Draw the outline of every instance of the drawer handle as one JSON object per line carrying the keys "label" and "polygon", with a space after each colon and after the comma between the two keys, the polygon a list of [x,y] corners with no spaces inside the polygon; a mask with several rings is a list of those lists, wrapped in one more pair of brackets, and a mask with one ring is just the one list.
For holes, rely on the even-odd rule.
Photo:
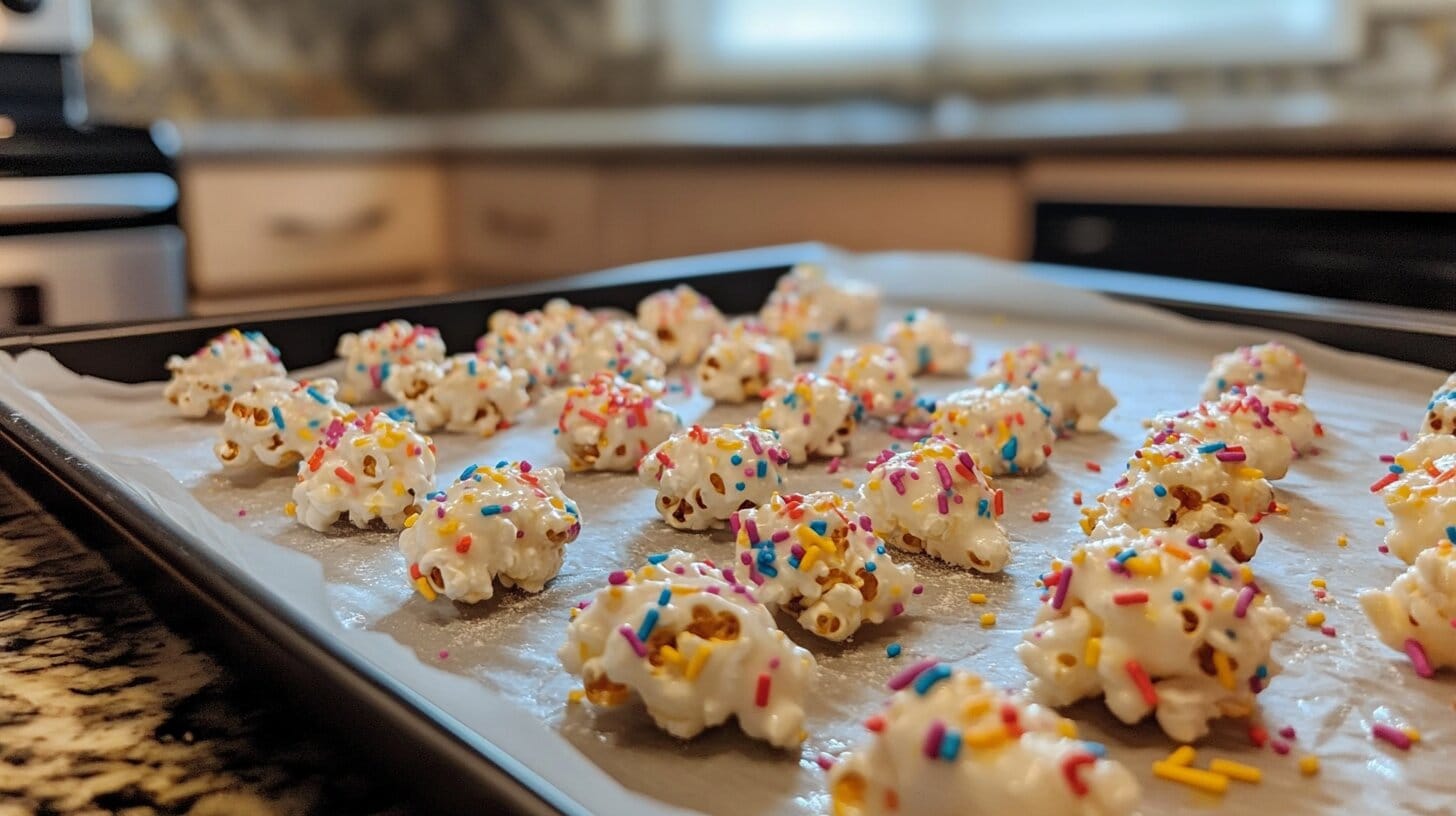
{"label": "drawer handle", "polygon": [[337,219],[308,218],[290,215],[282,215],[271,219],[269,231],[278,238],[295,241],[325,241],[332,242],[363,237],[383,227],[389,221],[389,212],[384,205],[373,205]]}
{"label": "drawer handle", "polygon": [[488,207],[483,210],[480,222],[485,231],[503,239],[529,243],[541,243],[549,237],[550,227],[548,219],[543,216],[511,212],[495,207]]}

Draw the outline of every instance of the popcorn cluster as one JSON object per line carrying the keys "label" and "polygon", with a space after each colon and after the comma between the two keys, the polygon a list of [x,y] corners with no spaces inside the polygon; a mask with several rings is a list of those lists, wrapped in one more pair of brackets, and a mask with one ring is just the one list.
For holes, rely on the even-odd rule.
{"label": "popcorn cluster", "polygon": [[341,398],[351,402],[382,398],[384,385],[395,366],[420,362],[442,363],[446,356],[446,348],[437,329],[413,324],[404,320],[392,320],[358,333],[346,333],[339,338],[336,353],[346,363],[341,385]]}
{"label": "popcorn cluster", "polygon": [[602,371],[585,384],[568,388],[555,431],[557,446],[567,454],[573,470],[635,471],[643,457],[683,427],[681,420],[675,411],[659,401],[658,394]]}
{"label": "popcorn cluster", "polygon": [[401,530],[407,517],[420,511],[426,494],[433,492],[436,466],[434,444],[408,421],[397,421],[375,410],[348,423],[336,419],[324,430],[320,443],[298,468],[298,480],[284,512],[314,530],[325,531],[343,518],[358,528],[380,525]]}
{"label": "popcorn cluster", "polygon": [[1059,433],[1096,431],[1100,426],[1100,422],[1117,404],[1115,397],[1101,382],[1099,368],[1080,361],[1072,349],[1053,350],[1040,343],[1028,343],[1006,351],[990,365],[987,371],[974,380],[977,385],[988,388],[1002,383],[1008,387],[1023,386],[1030,388],[1051,411],[1050,423]]}
{"label": "popcorn cluster", "polygon": [[420,430],[430,432],[442,429],[455,432],[474,432],[486,438],[507,427],[531,404],[528,392],[529,376],[524,370],[510,368],[475,354],[459,354],[440,362],[420,361],[395,366],[385,382],[386,392],[409,410]]}
{"label": "popcorn cluster", "polygon": [[735,511],[767,502],[783,483],[783,468],[790,456],[780,447],[774,432],[749,424],[706,429],[699,425],[675,434],[652,450],[638,466],[638,475],[643,483],[658,490],[655,508],[669,525],[679,529],[704,530],[723,526]]}
{"label": "popcorn cluster", "polygon": [[224,467],[245,467],[257,462],[274,469],[292,468],[300,460],[314,450],[325,429],[336,419],[348,422],[353,419],[353,408],[335,399],[338,388],[336,381],[327,378],[298,382],[282,377],[268,377],[257,381],[248,389],[236,395],[226,412],[213,453]]}
{"label": "popcorn cluster", "polygon": [[257,381],[271,377],[284,378],[287,373],[281,362],[278,350],[259,332],[233,329],[215,337],[188,357],[172,355],[165,364],[171,376],[163,395],[184,417],[199,418],[224,412],[234,397],[249,388]]}

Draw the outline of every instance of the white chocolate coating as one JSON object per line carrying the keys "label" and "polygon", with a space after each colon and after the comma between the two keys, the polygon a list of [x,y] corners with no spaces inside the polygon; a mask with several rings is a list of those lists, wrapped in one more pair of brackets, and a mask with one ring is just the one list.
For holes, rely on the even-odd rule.
{"label": "white chocolate coating", "polygon": [[840,380],[860,402],[868,415],[887,419],[902,416],[914,407],[917,394],[908,363],[893,347],[880,344],[865,344],[853,349],[846,349],[830,360],[826,373]]}
{"label": "white chocolate coating", "polygon": [[956,565],[988,573],[1003,570],[1009,559],[1011,544],[997,520],[1004,510],[1000,490],[994,490],[967,451],[942,438],[934,438],[914,444],[910,450],[893,454],[886,450],[874,464],[866,482],[860,487],[857,507],[871,519],[875,530],[888,544],[912,552],[923,552]]}
{"label": "white chocolate coating", "polygon": [[1456,435],[1456,373],[1453,373],[1433,394],[1427,406],[1427,413],[1418,432],[1418,436],[1441,435]]}
{"label": "white chocolate coating", "polygon": [[723,315],[708,298],[686,284],[681,284],[673,289],[657,291],[640,301],[637,307],[637,322],[658,340],[664,359],[670,364],[675,363],[692,364],[697,362],[716,334],[728,325]]}
{"label": "white chocolate coating", "polygon": [[687,553],[676,551],[653,557],[652,562],[630,573],[613,573],[608,586],[574,612],[559,658],[567,671],[583,679],[586,700],[599,706],[617,706],[637,693],[655,724],[674,736],[686,740],[735,716],[743,733],[782,748],[793,748],[803,740],[804,699],[818,669],[811,654],[792,643],[776,625],[769,610],[754,599],[749,588],[726,580],[723,574],[708,563],[694,562]]}
{"label": "white chocolate coating", "polygon": [[837,307],[837,324],[848,332],[865,332],[873,329],[880,308],[881,292],[877,287],[858,281],[835,281],[833,296]]}
{"label": "white chocolate coating", "polygon": [[1314,451],[1314,440],[1324,432],[1299,395],[1289,395],[1252,385],[1246,390],[1239,386],[1211,401],[1205,401],[1192,410],[1157,415],[1146,423],[1150,428],[1180,432],[1207,442],[1222,442],[1231,447],[1241,448],[1247,455],[1246,464],[1263,472],[1265,477],[1272,480],[1284,478],[1294,457],[1298,454]]}
{"label": "white chocolate coating", "polygon": [[972,347],[969,337],[951,330],[942,314],[919,307],[909,312],[900,320],[887,325],[883,333],[883,342],[896,348],[902,357],[909,361],[913,375],[953,376],[960,377],[965,375],[972,359]]}
{"label": "white chocolate coating", "polygon": [[759,398],[763,390],[773,381],[794,376],[794,353],[787,340],[780,337],[757,333],[747,326],[740,324],[715,337],[703,353],[697,368],[698,386],[703,393],[718,402],[738,403]]}
{"label": "white chocolate coating", "polygon": [[880,291],[874,286],[858,281],[831,278],[822,265],[811,263],[799,263],[777,281],[774,291],[774,295],[796,295],[812,299],[824,315],[828,328],[842,328],[852,332],[868,331],[874,327],[880,301]]}
{"label": "white chocolate coating", "polygon": [[257,461],[266,467],[278,469],[293,468],[297,462],[314,450],[327,427],[336,419],[351,421],[353,412],[349,405],[335,400],[338,383],[328,377],[301,383],[282,377],[269,377],[257,381],[248,389],[238,394],[226,412],[213,453],[224,467],[246,467]]}
{"label": "white chocolate coating", "polygon": [[1151,713],[1169,738],[1186,743],[1208,734],[1210,720],[1220,716],[1245,717],[1253,711],[1256,696],[1281,669],[1270,657],[1272,643],[1289,628],[1289,617],[1260,592],[1251,571],[1217,550],[1192,551],[1177,540],[1155,537],[1116,538],[1080,545],[1067,563],[1054,562],[1046,578],[1045,604],[1016,652],[1033,676],[1029,689],[1038,700],[1056,707],[1102,694],[1109,710],[1125,723],[1135,724]]}
{"label": "white chocolate coating", "polygon": [[604,372],[596,375],[588,383],[568,389],[555,431],[557,446],[569,456],[572,470],[588,470],[635,472],[643,456],[682,428],[682,421],[675,411],[658,400],[660,395]]}
{"label": "white chocolate coating", "polygon": [[822,305],[817,299],[800,295],[775,293],[771,295],[759,313],[760,320],[768,332],[788,341],[797,360],[818,360],[824,335],[829,329],[832,321]]}
{"label": "white chocolate coating", "polygon": [[418,512],[434,486],[436,462],[433,443],[409,422],[393,420],[385,414],[372,412],[349,423],[338,422],[328,428],[312,454],[298,465],[298,479],[285,512],[307,527],[323,532],[345,517],[355,527],[369,527],[379,523],[391,529],[401,529],[407,517]]}
{"label": "white chocolate coating", "polygon": [[932,666],[937,680],[922,693],[913,682],[895,693],[885,708],[870,720],[875,728],[865,744],[852,750],[830,769],[828,787],[838,816],[889,816],[912,813],[918,816],[1128,816],[1136,811],[1142,793],[1133,774],[1117,761],[1102,758],[1103,748],[1077,739],[1076,725],[1045,707],[988,685],[974,674]]}
{"label": "white chocolate coating", "polygon": [[931,434],[945,437],[968,451],[986,473],[993,476],[1026,474],[1043,468],[1051,452],[1055,434],[1049,422],[1051,412],[1029,388],[998,385],[992,388],[970,388],[953,393],[938,402],[932,417]]}
{"label": "white chocolate coating", "polygon": [[1255,524],[1274,507],[1273,488],[1260,472],[1243,461],[1224,461],[1238,457],[1238,451],[1174,432],[1159,431],[1130,458],[1123,478],[1111,489],[1098,496],[1096,503],[1083,508],[1082,529],[1093,539],[1135,536],[1152,532],[1195,548],[1211,545],[1220,547],[1240,562],[1252,559],[1263,537]]}
{"label": "white chocolate coating", "polygon": [[1096,431],[1100,426],[1100,422],[1117,404],[1116,398],[1100,381],[1100,373],[1097,367],[1080,361],[1073,349],[1050,349],[1043,344],[1032,342],[1007,350],[991,364],[987,371],[975,379],[975,384],[984,387],[992,387],[998,384],[1029,387],[1051,411],[1050,423],[1059,433]]}
{"label": "white chocolate coating", "polygon": [[601,372],[607,372],[639,385],[661,381],[666,375],[667,367],[655,337],[632,321],[609,319],[601,322],[577,346],[572,358],[572,371],[575,378],[584,381]]}
{"label": "white chocolate coating", "polygon": [[407,517],[398,543],[408,566],[410,582],[425,599],[432,602],[440,593],[455,602],[474,603],[492,598],[496,581],[503,587],[518,587],[527,592],[541,592],[547,582],[557,575],[564,561],[565,547],[579,535],[581,520],[576,504],[561,491],[562,471],[557,468],[532,468],[527,462],[500,463],[493,467],[471,466],[448,488],[432,493],[417,514]]}
{"label": "white chocolate coating", "polygon": [[527,389],[530,377],[523,369],[511,369],[476,354],[453,355],[442,363],[423,361],[394,366],[385,384],[386,391],[410,411],[418,428],[426,433],[442,429],[455,432],[474,432],[486,438],[508,427],[531,402]]}
{"label": "white chocolate coating", "polygon": [[767,502],[782,486],[784,466],[790,457],[779,445],[774,432],[749,424],[706,429],[698,425],[673,435],[644,457],[638,468],[639,480],[659,491],[654,505],[665,522],[678,529],[701,530],[722,527],[735,511]]}
{"label": "white chocolate coating", "polygon": [[163,395],[184,417],[200,418],[213,414],[222,414],[234,397],[264,378],[288,376],[276,349],[260,332],[232,329],[216,337],[187,357],[172,355],[165,364],[171,376]]}
{"label": "white chocolate coating", "polygon": [[1432,669],[1456,668],[1456,560],[1451,539],[1419,552],[1413,564],[1385,590],[1363,590],[1357,598],[1384,645],[1406,653],[1410,640],[1418,643]]}
{"label": "white chocolate coating", "polygon": [[403,320],[390,320],[375,328],[355,333],[346,333],[338,339],[336,355],[344,360],[345,368],[341,382],[340,397],[350,402],[380,399],[384,396],[383,387],[395,366],[418,362],[444,362],[446,349],[437,329],[413,324]]}
{"label": "white chocolate coating", "polygon": [[529,377],[531,387],[560,385],[568,381],[572,370],[572,357],[581,339],[597,325],[597,319],[588,312],[561,299],[552,299],[544,308],[523,313],[500,310],[490,315],[487,333],[476,340],[476,350],[482,356],[509,368],[525,370]]}
{"label": "white chocolate coating", "polygon": [[791,380],[777,380],[765,392],[764,404],[758,415],[758,425],[778,432],[781,445],[789,454],[793,464],[804,464],[811,456],[828,457],[842,456],[847,453],[851,436],[861,417],[862,409],[857,400],[835,378],[809,373],[800,373]]}
{"label": "white chocolate coating", "polygon": [[779,606],[808,631],[832,641],[844,641],[866,623],[877,624],[904,613],[912,596],[920,592],[912,565],[893,563],[883,544],[848,500],[830,492],[804,494],[775,494],[766,504],[736,512],[731,520],[740,562],[733,568],[740,578],[746,577],[760,602]]}
{"label": "white chocolate coating", "polygon": [[1269,342],[1263,344],[1239,348],[1215,357],[1203,387],[1203,399],[1212,400],[1235,386],[1260,386],[1291,394],[1303,394],[1307,373],[1301,358],[1290,348],[1278,342]]}
{"label": "white chocolate coating", "polygon": [[1451,473],[1456,467],[1456,435],[1426,436],[1395,457],[1394,466],[1402,471],[1396,480],[1380,492],[1392,519],[1385,541],[1390,551],[1409,564],[1414,562],[1419,553],[1447,539],[1447,529],[1456,524],[1456,474]]}

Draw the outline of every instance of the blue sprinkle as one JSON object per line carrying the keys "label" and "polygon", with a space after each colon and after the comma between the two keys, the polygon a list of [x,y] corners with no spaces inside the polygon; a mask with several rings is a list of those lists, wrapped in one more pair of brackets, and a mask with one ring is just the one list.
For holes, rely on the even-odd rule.
{"label": "blue sprinkle", "polygon": [[1016,457],[1018,450],[1018,436],[1012,436],[1002,447],[1000,452],[1002,459],[1010,460]]}
{"label": "blue sprinkle", "polygon": [[1219,562],[1215,560],[1211,562],[1210,571],[1213,573],[1226,578],[1231,578],[1232,576],[1230,572]]}
{"label": "blue sprinkle", "polygon": [[1448,526],[1445,531],[1447,537],[1452,543],[1456,543],[1456,525]]}
{"label": "blue sprinkle", "polygon": [[915,692],[922,696],[928,693],[935,684],[951,676],[951,668],[944,664],[937,664],[918,675],[914,683]]}
{"label": "blue sprinkle", "polygon": [[886,548],[882,545],[876,546],[876,553],[880,555],[886,555]]}
{"label": "blue sprinkle", "polygon": [[1083,741],[1083,748],[1090,754],[1099,759],[1104,759],[1107,755],[1107,748],[1102,744],[1097,742],[1087,741]]}
{"label": "blue sprinkle", "polygon": [[902,646],[898,643],[892,643],[887,646],[886,653],[889,658],[894,658],[899,656],[902,652]]}
{"label": "blue sprinkle", "polygon": [[1201,446],[1197,449],[1199,453],[1206,454],[1215,453],[1224,449],[1227,445],[1223,442],[1213,442]]}
{"label": "blue sprinkle", "polygon": [[396,421],[413,421],[413,416],[407,407],[403,406],[398,406],[383,413],[388,417]]}
{"label": "blue sprinkle", "polygon": [[498,504],[493,504],[491,505],[483,506],[480,511],[481,515],[487,517],[497,515],[502,512],[502,507]]}
{"label": "blue sprinkle", "polygon": [[735,466],[741,465],[743,460],[741,456],[742,455],[734,454],[730,458],[730,462]]}
{"label": "blue sprinkle", "polygon": [[1269,673],[1267,665],[1261,664],[1256,668],[1255,674],[1262,679],[1267,677]]}
{"label": "blue sprinkle", "polygon": [[637,636],[640,641],[646,642],[650,636],[658,621],[659,613],[656,608],[649,608],[640,627],[638,628]]}
{"label": "blue sprinkle", "polygon": [[649,555],[647,561],[651,564],[655,565],[660,564],[666,561],[669,555],[664,553]]}
{"label": "blue sprinkle", "polygon": [[671,588],[665,587],[660,594],[657,602],[659,606],[666,606],[670,603],[672,595]]}
{"label": "blue sprinkle", "polygon": [[1182,602],[1185,597],[1184,592],[1180,589],[1175,589],[1172,593],[1172,599],[1176,602]]}
{"label": "blue sprinkle", "polygon": [[875,562],[871,561],[867,561],[865,564],[865,568],[867,572],[873,573],[877,568]]}
{"label": "blue sprinkle", "polygon": [[1161,498],[1167,496],[1168,492],[1165,486],[1159,484],[1154,486],[1153,491],[1155,495]]}
{"label": "blue sprinkle", "polygon": [[1388,467],[1390,472],[1396,474],[1400,474],[1404,472],[1404,468],[1397,464],[1392,464]]}
{"label": "blue sprinkle", "polygon": [[932,358],[930,350],[928,346],[923,345],[918,347],[917,353],[918,361],[918,366],[922,369],[926,369],[930,367]]}
{"label": "blue sprinkle", "polygon": [[388,380],[391,369],[391,363],[385,362],[380,364],[380,381]]}
{"label": "blue sprinkle", "polygon": [[328,404],[328,399],[314,388],[312,387],[305,388],[305,393],[316,402],[320,404]]}
{"label": "blue sprinkle", "polygon": [[761,565],[771,565],[775,560],[775,553],[771,547],[765,547],[760,550],[757,559]]}
{"label": "blue sprinkle", "polygon": [[822,536],[827,534],[827,523],[822,520],[817,520],[809,523],[809,527],[818,535]]}
{"label": "blue sprinkle", "polygon": [[1222,391],[1227,389],[1227,379],[1220,377],[1217,382],[1218,388],[1221,392]]}
{"label": "blue sprinkle", "polygon": [[799,558],[791,556],[788,560],[788,563],[791,568],[796,569],[800,567],[801,562]]}
{"label": "blue sprinkle", "polygon": [[508,467],[509,463],[507,460],[502,459],[497,462],[495,466],[497,468],[504,468]]}
{"label": "blue sprinkle", "polygon": [[759,460],[757,463],[757,478],[765,478],[767,471],[767,460]]}
{"label": "blue sprinkle", "polygon": [[1120,563],[1124,563],[1138,554],[1134,548],[1127,548],[1119,553],[1115,558]]}
{"label": "blue sprinkle", "polygon": [[939,753],[942,759],[948,761],[956,761],[962,744],[962,738],[960,732],[952,729],[953,730],[947,730],[941,742]]}
{"label": "blue sprinkle", "polygon": [[362,363],[358,363],[355,367],[357,371],[363,372],[367,370],[367,366]]}
{"label": "blue sprinkle", "polygon": [[224,392],[232,392],[232,385],[229,383],[224,383],[222,387]]}
{"label": "blue sprinkle", "polygon": [[285,425],[281,411],[278,406],[273,406],[271,410],[273,420],[276,426],[281,430],[285,429]]}
{"label": "blue sprinkle", "polygon": [[474,475],[478,468],[477,464],[471,464],[463,470],[458,478],[459,481],[464,481],[469,479]]}
{"label": "blue sprinkle", "polygon": [[467,363],[467,368],[469,375],[473,377],[477,375],[477,367],[476,360],[473,356]]}
{"label": "blue sprinkle", "polygon": [[735,483],[735,487],[737,491],[741,492],[746,489],[746,484],[740,481]]}
{"label": "blue sprinkle", "polygon": [[984,498],[980,498],[978,505],[978,516],[984,517],[989,515],[989,501]]}
{"label": "blue sprinkle", "polygon": [[778,574],[777,568],[770,565],[760,563],[758,570],[770,578],[776,577]]}

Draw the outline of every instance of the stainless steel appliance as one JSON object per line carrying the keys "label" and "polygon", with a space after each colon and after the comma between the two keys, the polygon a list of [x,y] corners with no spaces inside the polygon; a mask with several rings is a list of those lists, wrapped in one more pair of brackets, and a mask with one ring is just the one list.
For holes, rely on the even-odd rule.
{"label": "stainless steel appliance", "polygon": [[92,39],[87,0],[0,0],[0,332],[30,327],[178,317],[186,312],[185,239],[178,225],[179,188],[166,130],[101,126],[88,121],[78,60]]}

